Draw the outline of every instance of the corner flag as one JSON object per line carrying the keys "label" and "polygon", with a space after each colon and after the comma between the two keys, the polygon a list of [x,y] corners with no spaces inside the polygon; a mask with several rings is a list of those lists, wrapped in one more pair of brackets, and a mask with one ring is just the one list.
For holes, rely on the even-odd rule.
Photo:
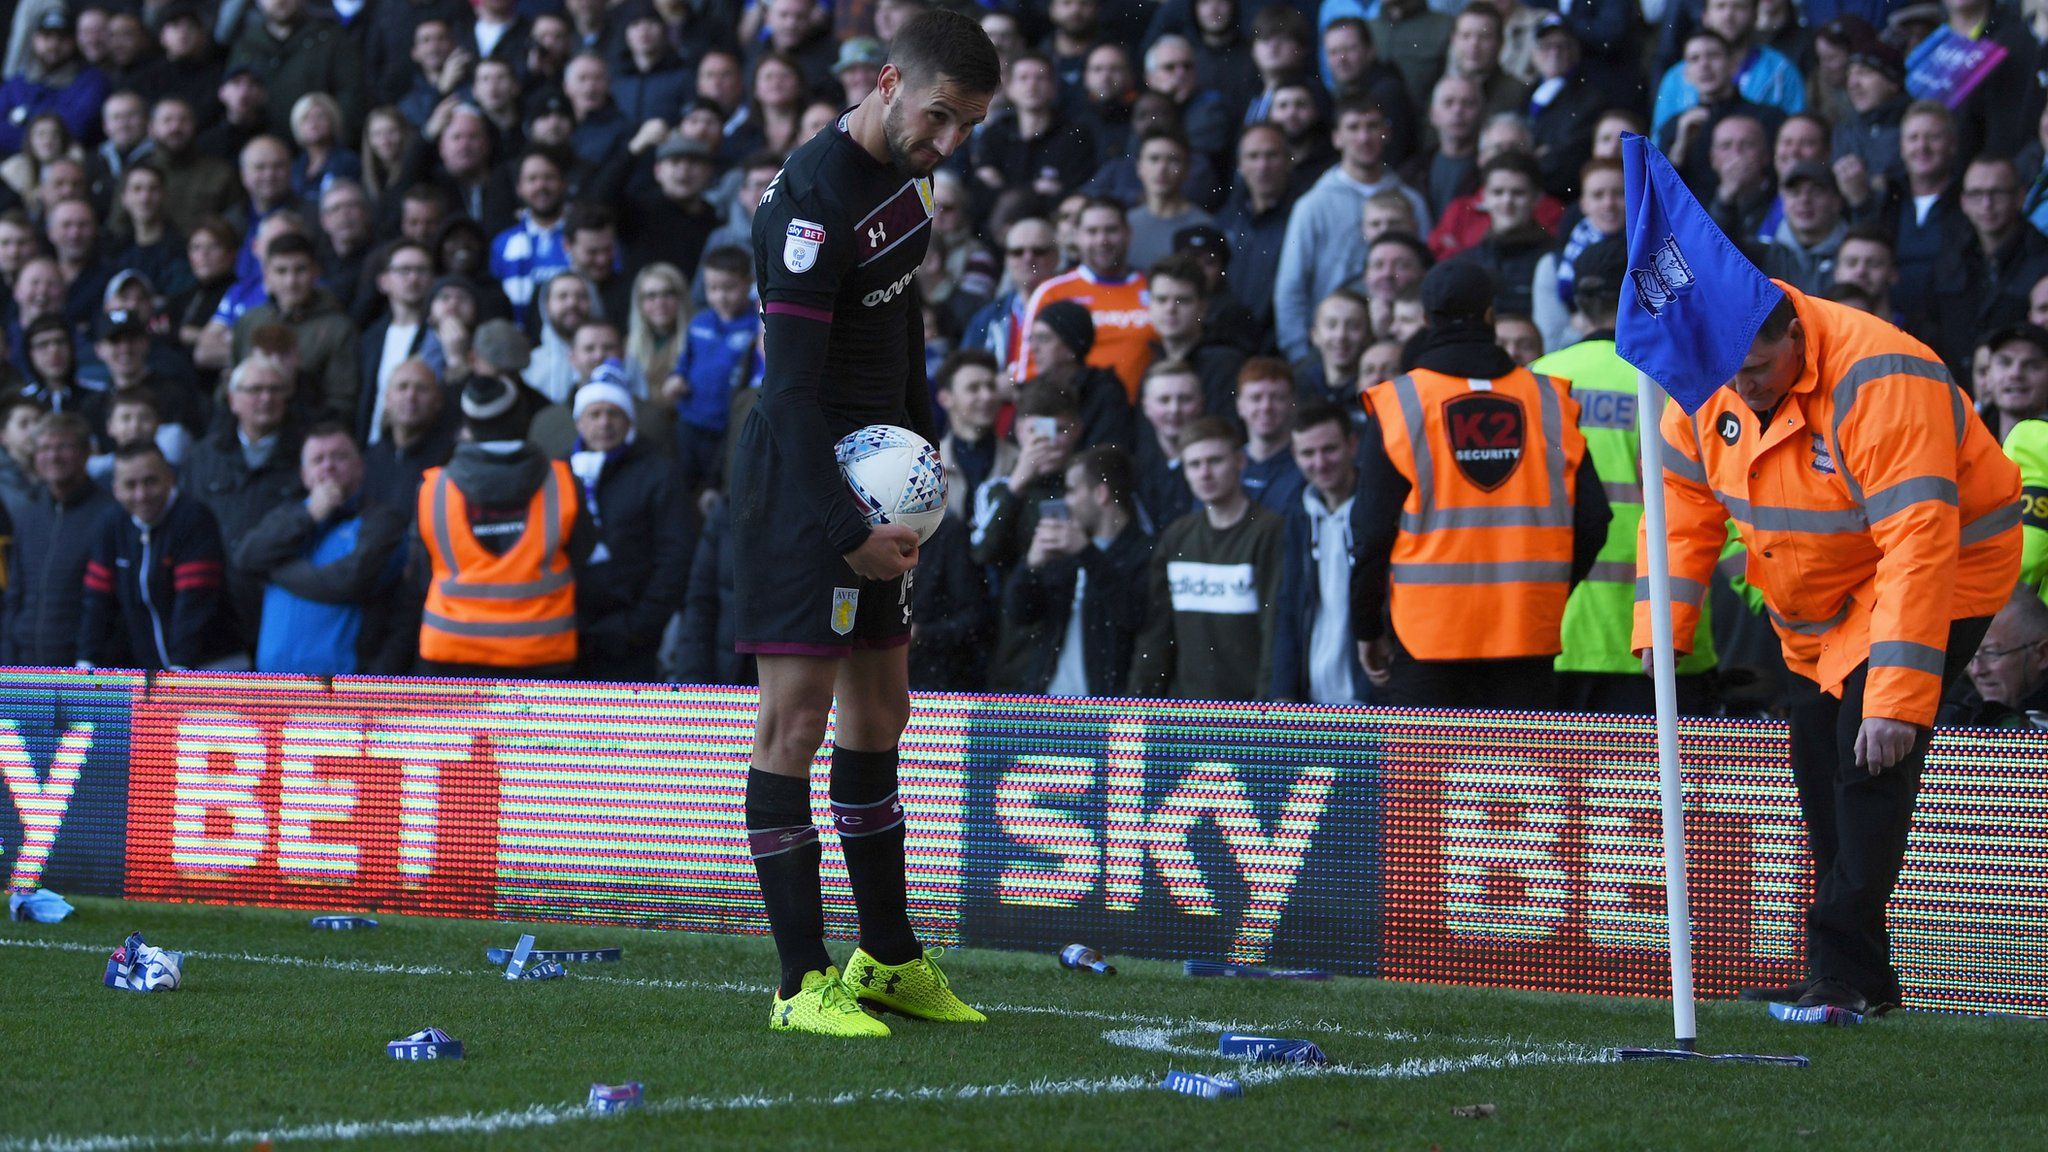
{"label": "corner flag", "polygon": [[1655,380],[1690,414],[1737,373],[1759,328],[1784,295],[1728,238],[1680,179],[1666,157],[1641,135],[1624,134],[1622,143],[1626,196],[1625,232],[1630,276],[1623,283],[1617,322],[1617,350],[1624,359]]}

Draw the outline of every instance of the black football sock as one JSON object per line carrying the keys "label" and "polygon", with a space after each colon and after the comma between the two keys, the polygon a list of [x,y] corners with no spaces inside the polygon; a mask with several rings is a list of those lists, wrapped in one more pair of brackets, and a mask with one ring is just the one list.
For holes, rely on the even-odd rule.
{"label": "black football sock", "polygon": [[819,875],[821,848],[809,807],[810,780],[750,770],[744,811],[749,845],[781,966],[779,995],[786,999],[800,990],[804,973],[823,970],[832,964],[824,945],[824,917]]}
{"label": "black football sock", "polygon": [[877,752],[852,750],[834,745],[829,790],[835,826],[840,837],[859,920],[860,946],[882,964],[904,964],[922,955],[907,915],[904,814],[898,799],[898,750]]}

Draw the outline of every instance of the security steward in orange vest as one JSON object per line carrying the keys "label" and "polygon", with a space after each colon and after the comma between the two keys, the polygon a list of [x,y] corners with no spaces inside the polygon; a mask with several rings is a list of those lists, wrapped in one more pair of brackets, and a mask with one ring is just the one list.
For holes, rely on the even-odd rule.
{"label": "security steward in orange vest", "polygon": [[[1761,327],[1737,376],[1690,417],[1672,403],[1662,415],[1674,632],[1681,650],[1689,642],[1732,516],[1747,545],[1747,579],[1761,591],[1800,692],[1789,710],[1791,757],[1816,875],[1815,896],[1807,917],[1807,979],[1789,987],[1747,990],[1744,997],[1882,1013],[1902,998],[1885,925],[1885,907],[1897,882],[1934,716],[1945,689],[1959,677],[2018,579],[2021,545],[2018,473],[1934,353],[1887,322],[1778,283],[1786,296]],[[1647,602],[1638,602],[1632,642],[1640,650],[1652,644]]]}
{"label": "security steward in orange vest", "polygon": [[1405,350],[1411,370],[1364,393],[1368,419],[1360,437],[1360,479],[1353,511],[1352,622],[1363,668],[1375,688],[1374,701],[1392,706],[1540,710],[1555,707],[1561,623],[1570,588],[1589,573],[1605,539],[1610,511],[1579,426],[1568,381],[1529,373],[1494,343],[1492,307],[1498,285],[1490,271],[1470,261],[1450,261],[1432,270],[1421,285],[1428,326]]}
{"label": "security steward in orange vest", "polygon": [[582,489],[566,462],[552,461],[528,442],[518,389],[504,379],[473,376],[460,398],[464,421],[450,464],[425,471],[418,495],[418,543],[429,563],[414,568],[428,575],[419,636],[420,670],[423,674],[493,678],[551,678],[572,676],[577,656],[574,565],[585,560],[597,538],[585,515]]}

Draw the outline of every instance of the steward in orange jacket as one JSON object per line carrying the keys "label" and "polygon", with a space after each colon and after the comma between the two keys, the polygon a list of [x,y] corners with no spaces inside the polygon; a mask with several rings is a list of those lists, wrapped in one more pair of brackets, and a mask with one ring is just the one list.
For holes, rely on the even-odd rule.
{"label": "steward in orange jacket", "polygon": [[418,546],[425,561],[414,566],[427,580],[419,637],[420,669],[428,675],[534,678],[572,676],[579,651],[573,566],[591,553],[597,537],[585,514],[582,488],[566,463],[549,460],[524,439],[524,422],[514,389],[505,380],[473,378],[461,397],[467,435],[445,468],[428,469],[418,494]]}
{"label": "steward in orange jacket", "polygon": [[1556,705],[1555,657],[1562,649],[1560,630],[1569,589],[1589,572],[1605,540],[1610,510],[1581,432],[1568,381],[1536,375],[1518,366],[1494,343],[1491,309],[1496,284],[1490,272],[1475,263],[1451,261],[1431,271],[1422,288],[1429,324],[1410,371],[1367,391],[1368,423],[1361,436],[1359,493],[1353,504],[1352,622],[1375,702],[1397,706],[1544,710]]}
{"label": "steward in orange jacket", "polygon": [[[1934,715],[1945,688],[1960,675],[2019,576],[2019,474],[1931,350],[1880,319],[1778,284],[1786,298],[1763,324],[1738,375],[1691,417],[1669,404],[1662,419],[1675,635],[1681,648],[1690,641],[1731,517],[1747,545],[1747,579],[1763,593],[1790,669],[1807,683],[1790,710],[1792,760],[1816,871],[1816,897],[1808,917],[1807,980],[1790,988],[1755,990],[1757,997],[1880,1011],[1899,1002],[1902,989],[1890,959],[1883,911],[1897,880]],[[1638,601],[1633,638],[1638,650],[1651,646],[1648,603]]]}

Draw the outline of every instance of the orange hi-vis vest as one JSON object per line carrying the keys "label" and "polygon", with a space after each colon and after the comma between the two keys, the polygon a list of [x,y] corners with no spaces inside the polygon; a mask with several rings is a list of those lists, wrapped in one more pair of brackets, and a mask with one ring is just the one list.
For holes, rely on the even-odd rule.
{"label": "orange hi-vis vest", "polygon": [[1364,401],[1377,418],[1389,459],[1411,483],[1391,559],[1391,620],[1400,643],[1418,660],[1508,659],[1553,656],[1561,651],[1560,629],[1569,592],[1576,479],[1586,448],[1568,382],[1518,368],[1497,380],[1468,379],[1420,369],[1367,389]]}
{"label": "orange hi-vis vest", "polygon": [[465,496],[440,467],[426,470],[418,497],[418,523],[433,566],[418,646],[422,658],[438,662],[521,668],[573,662],[577,656],[575,581],[566,549],[578,510],[572,474],[566,462],[553,461],[547,477],[530,500],[525,526],[513,547],[500,557],[483,547],[472,530]]}
{"label": "orange hi-vis vest", "polygon": [[[1669,403],[1662,417],[1673,621],[1680,651],[1689,643],[1732,517],[1746,545],[1748,581],[1762,592],[1789,667],[1834,696],[1859,665],[1869,662],[1863,713],[1929,727],[1937,709],[1951,621],[1994,614],[2010,597],[2018,577],[2021,550],[2019,474],[1933,351],[1885,321],[1780,284],[1805,330],[1805,369],[1765,426],[1730,388],[1717,390],[1693,417]],[[1639,595],[1632,638],[1637,650],[1650,646],[1649,604]],[[1639,579],[1647,576],[1647,551],[1639,547]]]}

